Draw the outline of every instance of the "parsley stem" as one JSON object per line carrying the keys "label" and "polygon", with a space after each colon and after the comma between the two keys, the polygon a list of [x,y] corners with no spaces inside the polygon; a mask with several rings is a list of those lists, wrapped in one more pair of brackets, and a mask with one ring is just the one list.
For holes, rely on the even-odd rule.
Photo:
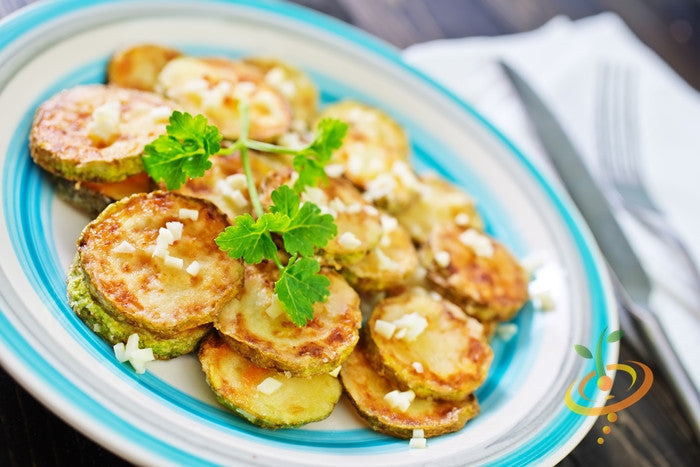
{"label": "parsley stem", "polygon": [[240,145],[240,153],[245,175],[246,176],[247,186],[252,205],[258,218],[264,216],[264,210],[260,201],[258,193],[256,188],[248,153],[248,146],[250,142],[248,139],[249,124],[248,105],[246,99],[241,99],[238,106],[241,119],[240,126],[240,135],[239,139],[234,146]]}
{"label": "parsley stem", "polygon": [[291,148],[279,146],[274,144],[259,141],[251,140],[246,141],[247,147],[258,151],[277,154],[298,154],[300,150]]}

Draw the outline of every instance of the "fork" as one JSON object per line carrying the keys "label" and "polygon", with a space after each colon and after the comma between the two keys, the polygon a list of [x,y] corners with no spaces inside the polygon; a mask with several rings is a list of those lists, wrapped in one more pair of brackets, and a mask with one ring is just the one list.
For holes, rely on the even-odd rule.
{"label": "fork", "polygon": [[670,226],[661,210],[648,193],[639,170],[639,132],[637,124],[637,96],[638,84],[637,77],[629,66],[606,63],[601,66],[598,75],[598,100],[596,104],[596,124],[597,146],[604,175],[616,190],[623,205],[628,212],[659,239],[674,250],[684,263],[696,301],[694,305],[689,307],[696,317],[700,317],[700,273],[687,248],[677,234]]}

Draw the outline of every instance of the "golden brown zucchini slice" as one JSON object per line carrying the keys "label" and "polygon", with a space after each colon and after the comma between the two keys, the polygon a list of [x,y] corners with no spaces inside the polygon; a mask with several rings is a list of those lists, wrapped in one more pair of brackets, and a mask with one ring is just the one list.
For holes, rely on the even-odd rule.
{"label": "golden brown zucchini slice", "polygon": [[318,90],[307,74],[292,65],[278,59],[266,57],[249,57],[243,61],[260,69],[264,74],[264,81],[278,91],[290,102],[293,119],[301,121],[308,125],[317,112],[318,100]]}
{"label": "golden brown zucchini slice", "polygon": [[336,368],[351,352],[359,338],[359,328],[361,324],[360,300],[357,294],[340,275],[324,268],[321,273],[331,280],[330,293],[326,302],[314,304],[314,318],[304,326],[296,326],[287,316],[273,291],[274,283],[278,277],[277,267],[271,262],[264,262],[257,265],[246,265],[243,291],[226,305],[218,315],[214,324],[231,346],[259,365],[289,372],[296,376],[307,376],[326,373]]}
{"label": "golden brown zucchini slice", "polygon": [[470,314],[482,321],[497,320],[505,321],[511,319],[528,300],[528,276],[525,270],[508,250],[500,243],[486,234],[472,229],[464,230],[454,225],[444,225],[432,230],[427,243],[419,250],[419,256],[427,271],[427,279],[435,287]]}
{"label": "golden brown zucchini slice", "polygon": [[381,110],[352,100],[345,100],[326,107],[320,114],[317,120],[327,117],[337,118],[348,123],[349,129],[341,147],[332,155],[331,164],[340,164],[344,169],[344,175],[357,186],[366,191],[365,198],[393,212],[409,203],[416,196],[415,186],[416,178],[408,164],[409,154],[409,145],[407,136],[397,122]]}
{"label": "golden brown zucchini slice", "polygon": [[455,305],[417,287],[399,295],[384,299],[377,304],[364,329],[368,336],[367,345],[368,356],[378,370],[396,381],[401,387],[413,390],[417,396],[449,400],[461,400],[480,386],[486,378],[493,357],[493,353],[484,334],[482,325],[475,319],[467,316]]}
{"label": "golden brown zucchini slice", "polygon": [[90,293],[87,280],[77,255],[68,274],[67,286],[68,302],[75,312],[90,329],[111,344],[127,341],[130,335],[135,333],[139,335],[139,345],[143,348],[152,348],[154,356],[159,359],[170,359],[193,351],[204,336],[213,329],[211,324],[206,324],[182,331],[171,337],[164,338],[148,330],[118,319],[106,312]]}
{"label": "golden brown zucchini slice", "polygon": [[[318,187],[308,187],[301,195],[302,202],[311,202],[317,205],[324,212],[331,214],[337,227],[337,235],[327,243],[322,252],[323,260],[326,264],[334,266],[350,264],[359,260],[378,243],[382,235],[382,227],[379,211],[364,200],[357,189],[347,180],[340,178],[329,178],[326,186],[322,184]],[[292,185],[293,170],[283,170],[275,173],[263,180],[261,202],[265,205],[271,204],[271,192],[283,184]]]}
{"label": "golden brown zucchini slice", "polygon": [[434,226],[449,223],[453,223],[463,228],[471,227],[483,231],[483,222],[476,208],[475,201],[466,193],[447,181],[433,174],[420,175],[419,195],[414,201],[395,214],[400,223],[408,229],[415,242],[422,243],[426,242],[429,234]]}
{"label": "golden brown zucchini slice", "polygon": [[[78,241],[78,253],[89,284],[90,293],[105,310],[116,318],[147,329],[163,337],[170,337],[181,331],[212,322],[223,304],[238,293],[241,286],[243,271],[241,263],[220,250],[213,240],[228,224],[224,215],[211,203],[171,192],[156,191],[148,194],[138,194],[112,204],[84,229]],[[178,223],[181,228],[181,238],[175,238],[172,244],[161,244],[162,240],[169,241],[164,232],[177,231]],[[183,213],[196,213],[196,220],[183,217]]]}
{"label": "golden brown zucchini slice", "polygon": [[385,398],[386,394],[397,389],[391,380],[377,373],[371,365],[362,347],[358,346],[344,363],[340,372],[340,378],[346,393],[360,414],[368,423],[373,430],[401,438],[411,438],[415,429],[422,429],[426,438],[440,435],[460,430],[468,420],[474,418],[480,411],[475,395],[471,394],[461,401],[444,401],[435,399],[416,397],[410,404],[407,410],[403,412],[389,404]]}
{"label": "golden brown zucchini slice", "polygon": [[153,93],[102,85],[84,85],[60,92],[41,104],[36,113],[30,134],[30,146],[31,154],[36,163],[46,170],[69,180],[101,182],[114,182],[123,180],[129,176],[144,172],[141,155],[145,146],[165,131],[169,116],[176,108],[174,104]]}
{"label": "golden brown zucchini slice", "polygon": [[252,139],[267,140],[279,137],[290,128],[292,117],[289,102],[276,90],[265,83],[263,74],[257,67],[238,61],[222,58],[209,58],[179,57],[168,62],[159,75],[156,90],[176,102],[191,114],[204,114],[212,125],[217,126],[225,138],[234,139],[240,135],[240,117],[238,109],[239,101],[245,98],[249,103],[249,135]]}
{"label": "golden brown zucchini slice", "polygon": [[107,69],[107,83],[126,88],[130,88],[148,91],[154,91],[158,75],[163,67],[171,60],[182,54],[177,50],[153,44],[139,44],[116,52],[110,59]]}
{"label": "golden brown zucchini slice", "polygon": [[137,193],[144,193],[152,191],[155,185],[146,172],[130,176],[121,181],[106,183],[71,181],[52,174],[52,178],[57,195],[79,209],[95,217],[110,204],[115,201]]}
{"label": "golden brown zucchini slice", "polygon": [[216,395],[219,402],[250,422],[268,428],[296,427],[311,422],[321,420],[329,416],[339,399],[343,390],[337,378],[327,374],[308,377],[286,377],[284,373],[258,366],[230,348],[218,334],[214,333],[203,340],[199,352],[199,358],[208,383]]}
{"label": "golden brown zucchini slice", "polygon": [[344,267],[343,274],[354,287],[363,292],[376,292],[402,286],[413,274],[418,264],[418,257],[410,236],[406,230],[398,224],[396,219],[386,214],[382,214],[381,219],[383,233],[378,245],[359,261]]}

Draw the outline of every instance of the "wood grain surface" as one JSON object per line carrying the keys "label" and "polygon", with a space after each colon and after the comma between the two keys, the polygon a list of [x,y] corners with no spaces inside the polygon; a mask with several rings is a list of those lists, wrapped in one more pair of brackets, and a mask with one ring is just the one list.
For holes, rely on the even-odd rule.
{"label": "wood grain surface", "polygon": [[[700,89],[700,0],[299,0],[295,2],[320,11],[357,26],[399,47],[434,39],[515,33],[536,28],[558,14],[579,18],[605,11],[613,11],[620,15],[634,32],[696,89]],[[655,372],[656,378],[650,392],[636,404],[620,412],[614,424],[600,416],[589,434],[560,464],[564,466],[600,465],[605,466],[700,466],[700,446],[662,377]],[[70,427],[32,397],[0,367],[0,466],[46,466],[71,464],[88,466],[127,465],[123,461]],[[1,0],[0,18],[32,2],[32,0]],[[623,340],[620,361],[639,360],[652,363],[635,353]],[[612,392],[624,393],[626,382],[617,380]],[[610,426],[610,434],[604,434],[602,428]],[[605,440],[602,445],[597,442],[601,436]]]}

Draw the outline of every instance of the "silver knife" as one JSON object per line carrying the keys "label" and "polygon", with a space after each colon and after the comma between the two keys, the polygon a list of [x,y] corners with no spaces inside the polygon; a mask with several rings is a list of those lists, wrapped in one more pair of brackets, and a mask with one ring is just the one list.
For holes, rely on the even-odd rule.
{"label": "silver knife", "polygon": [[567,191],[585,220],[606,260],[623,307],[629,314],[641,339],[650,353],[656,365],[665,375],[685,412],[697,439],[700,440],[700,394],[679,359],[656,315],[649,309],[650,281],[619,225],[606,199],[598,187],[579,154],[554,116],[541,99],[520,75],[505,63],[500,63],[520,98],[550,161],[561,179]]}

